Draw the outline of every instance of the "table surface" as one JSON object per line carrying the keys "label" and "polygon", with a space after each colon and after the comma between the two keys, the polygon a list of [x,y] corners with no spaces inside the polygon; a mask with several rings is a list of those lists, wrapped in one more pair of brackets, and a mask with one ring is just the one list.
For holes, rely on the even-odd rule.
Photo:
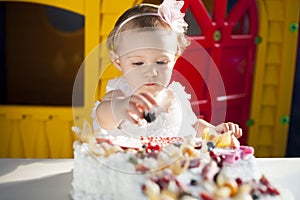
{"label": "table surface", "polygon": [[[69,192],[71,191],[71,187],[73,163],[73,159],[0,159],[0,200],[7,200],[21,199],[26,200],[51,200],[55,199],[60,200],[70,200]],[[257,158],[257,169],[267,176],[267,178],[275,185],[287,189],[292,192],[295,198],[300,196],[300,192],[299,188],[300,182],[300,158]]]}

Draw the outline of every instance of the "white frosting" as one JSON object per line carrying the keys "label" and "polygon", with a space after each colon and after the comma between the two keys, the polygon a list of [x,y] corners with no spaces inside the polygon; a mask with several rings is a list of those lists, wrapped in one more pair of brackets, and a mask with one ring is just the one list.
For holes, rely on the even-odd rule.
{"label": "white frosting", "polygon": [[249,156],[247,159],[239,161],[238,165],[236,165],[228,164],[224,163],[224,167],[222,169],[222,173],[229,177],[236,179],[236,178],[240,178],[245,182],[250,181],[253,179],[257,179],[262,175],[259,175],[256,166],[255,157],[253,156]]}
{"label": "white frosting", "polygon": [[[142,174],[130,173],[125,171],[134,171],[134,166],[128,162],[128,158],[129,154],[127,156],[123,154],[122,155],[117,153],[110,156],[102,160],[109,163],[109,165],[105,165],[90,154],[87,149],[87,145],[76,145],[74,153],[74,168],[73,175],[72,188],[71,195],[74,200],[101,200],[138,199],[147,199],[142,192],[141,186],[145,179]],[[119,169],[124,169],[124,171],[116,170],[109,166],[114,166]]]}
{"label": "white frosting", "polygon": [[[147,180],[151,173],[139,173],[135,172],[135,166],[128,159],[136,153],[132,152],[114,153],[107,157],[101,156],[96,156],[91,153],[87,144],[74,143],[74,166],[72,186],[71,197],[75,200],[118,200],[122,199],[139,200],[147,199],[142,190],[142,186]],[[260,177],[256,170],[256,165],[254,156],[249,156],[247,159],[243,160],[237,164],[227,164],[225,163],[220,173],[230,178],[240,178],[244,181],[249,181]],[[190,181],[193,179],[199,182],[203,181],[201,174],[202,169],[209,160],[207,156],[201,160],[199,167],[184,171],[184,172],[177,176],[177,180],[186,185],[189,185]],[[267,200],[293,200],[292,194],[286,190],[280,190],[281,194],[280,196],[265,196],[260,199]],[[190,187],[190,192],[196,196],[205,189],[209,190],[210,185],[201,184],[197,186]],[[144,166],[154,169],[157,164],[155,159],[151,158],[147,158],[143,160]]]}

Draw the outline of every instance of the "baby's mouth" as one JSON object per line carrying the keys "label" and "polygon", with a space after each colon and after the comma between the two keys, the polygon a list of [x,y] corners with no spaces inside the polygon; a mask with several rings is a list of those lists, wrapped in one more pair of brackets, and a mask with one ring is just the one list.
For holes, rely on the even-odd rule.
{"label": "baby's mouth", "polygon": [[149,82],[151,83],[146,83],[143,85],[148,86],[153,86],[157,84],[155,83]]}

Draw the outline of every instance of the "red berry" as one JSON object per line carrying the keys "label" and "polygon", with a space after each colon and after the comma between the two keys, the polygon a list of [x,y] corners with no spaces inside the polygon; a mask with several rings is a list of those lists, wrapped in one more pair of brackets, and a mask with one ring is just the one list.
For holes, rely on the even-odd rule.
{"label": "red berry", "polygon": [[184,188],[184,187],[176,178],[175,180],[176,186],[181,190],[185,189]]}
{"label": "red berry", "polygon": [[268,186],[267,189],[267,193],[271,195],[280,195],[280,193],[277,189],[272,186]]}
{"label": "red berry", "polygon": [[145,192],[146,190],[146,185],[144,184],[142,184],[142,191]]}
{"label": "red berry", "polygon": [[136,165],[136,171],[139,172],[145,172],[149,171],[149,168],[148,168],[142,164],[138,165]]}
{"label": "red berry", "polygon": [[236,178],[236,180],[235,180],[238,185],[238,186],[242,185],[243,182],[241,178]]}
{"label": "red berry", "polygon": [[155,150],[160,150],[160,146],[157,144],[152,148]]}
{"label": "red berry", "polygon": [[111,140],[106,138],[96,138],[97,143],[100,144],[104,142],[112,145],[113,144]]}
{"label": "red berry", "polygon": [[262,176],[260,179],[260,182],[265,185],[267,186],[271,184],[270,183],[267,178],[263,175]]}
{"label": "red berry", "polygon": [[201,192],[200,195],[201,199],[206,200],[215,200],[215,198],[209,194],[204,192]]}

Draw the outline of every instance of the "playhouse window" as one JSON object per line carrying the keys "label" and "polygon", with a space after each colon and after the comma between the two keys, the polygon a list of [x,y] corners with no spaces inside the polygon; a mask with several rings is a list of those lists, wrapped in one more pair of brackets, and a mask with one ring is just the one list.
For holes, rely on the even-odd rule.
{"label": "playhouse window", "polygon": [[72,106],[72,94],[73,84],[78,70],[83,60],[84,38],[83,32],[84,22],[84,17],[75,13],[53,7],[50,7],[38,4],[9,2],[11,3],[0,3],[0,41],[4,41],[4,45],[0,45],[0,69],[1,91],[0,104],[29,105]]}

